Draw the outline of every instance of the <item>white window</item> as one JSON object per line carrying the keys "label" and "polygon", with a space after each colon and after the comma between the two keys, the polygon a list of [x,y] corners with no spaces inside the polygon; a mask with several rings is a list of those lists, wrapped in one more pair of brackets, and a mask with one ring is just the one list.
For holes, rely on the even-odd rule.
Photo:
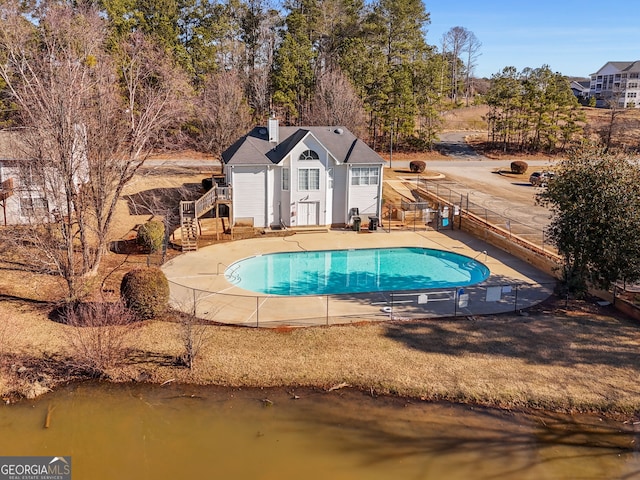
{"label": "white window", "polygon": [[379,181],[379,167],[353,167],[352,170],[351,185],[378,185]]}
{"label": "white window", "polygon": [[282,171],[282,190],[289,190],[289,169],[287,168],[283,168]]}
{"label": "white window", "polygon": [[302,153],[299,158],[301,161],[310,160],[319,160],[319,156],[315,151],[311,150],[307,150],[303,152]]}
{"label": "white window", "polygon": [[298,191],[315,190],[319,190],[320,169],[298,169]]}

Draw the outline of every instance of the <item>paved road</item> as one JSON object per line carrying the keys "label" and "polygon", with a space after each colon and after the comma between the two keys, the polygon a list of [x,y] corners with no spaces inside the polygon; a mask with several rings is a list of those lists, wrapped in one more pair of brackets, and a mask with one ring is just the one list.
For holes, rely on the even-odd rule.
{"label": "paved road", "polygon": [[[516,222],[540,232],[536,240],[542,241],[541,231],[549,222],[549,210],[536,204],[535,197],[538,187],[534,187],[524,178],[501,174],[500,171],[509,171],[511,160],[493,160],[478,154],[465,143],[464,138],[472,132],[449,132],[441,135],[438,149],[450,156],[450,160],[430,160],[426,158],[427,170],[444,174],[444,179],[429,182],[443,191],[448,187],[454,192],[454,196],[468,196],[469,201],[482,207],[512,220],[510,224],[515,228]],[[553,164],[547,160],[526,160],[530,167],[550,168]],[[408,162],[393,160],[393,168],[399,170],[408,170]]]}
{"label": "paved road", "polygon": [[191,158],[186,157],[182,158],[176,157],[178,158],[162,159],[147,159],[144,164],[144,167],[148,169],[162,169],[179,167],[183,168],[200,169],[216,169],[220,167],[220,161],[213,159]]}

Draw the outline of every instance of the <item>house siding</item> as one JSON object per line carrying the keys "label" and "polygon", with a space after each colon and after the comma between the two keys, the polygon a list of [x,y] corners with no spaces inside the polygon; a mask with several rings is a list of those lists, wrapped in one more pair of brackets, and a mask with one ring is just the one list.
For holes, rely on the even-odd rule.
{"label": "house siding", "polygon": [[610,62],[606,64],[597,72],[591,75],[589,95],[596,98],[596,105],[603,107],[611,106],[616,103],[618,107],[627,108],[640,108],[640,61],[632,62]]}
{"label": "house siding", "polygon": [[231,171],[230,180],[233,189],[234,221],[241,221],[245,219],[250,219],[255,227],[267,227],[265,199],[267,190],[267,171],[266,167],[258,166],[234,166]]}
{"label": "house siding", "polygon": [[[291,202],[291,193],[292,175],[289,157],[286,157],[276,169],[276,174],[274,175],[276,182],[276,191],[281,193],[278,195],[279,201],[275,211],[276,218],[274,224],[277,225],[283,224],[287,226],[291,225],[292,214],[294,210],[295,204]],[[284,168],[288,169],[289,175],[289,185],[287,190],[282,190],[282,172]]]}
{"label": "house siding", "polygon": [[0,162],[0,181],[4,181],[9,179],[13,179],[13,194],[4,200],[4,207],[0,206],[0,224],[15,225],[31,223],[33,219],[28,215],[24,215],[21,206],[21,199],[25,198],[40,198],[44,195],[34,190],[26,188],[20,184],[20,169],[17,167],[4,165]]}
{"label": "house siding", "polygon": [[[325,148],[309,134],[305,139],[293,148],[290,155],[291,170],[291,199],[294,204],[293,214],[291,218],[291,226],[305,226],[331,223],[331,219],[327,219],[327,175],[328,153]],[[318,169],[318,190],[303,189],[300,180],[301,171],[310,171]],[[318,153],[319,159],[315,160],[300,160],[300,155],[308,149]]]}
{"label": "house siding", "polygon": [[[362,215],[379,215],[380,205],[383,160],[373,151],[350,132],[342,127],[282,127],[279,135],[280,143],[269,142],[266,128],[256,127],[222,154],[228,183],[233,187],[233,223],[250,218],[256,227],[263,227],[283,225],[289,227],[313,225],[344,225],[350,222],[350,208],[358,208]],[[374,168],[378,173],[378,183],[374,185],[351,185],[351,168]],[[284,167],[289,171],[289,190],[283,190],[282,174]],[[301,156],[308,149],[318,154]]]}
{"label": "house siding", "polygon": [[380,182],[382,182],[382,168],[378,165],[359,165],[354,168],[363,167],[371,167],[378,168],[378,184],[374,185],[351,185],[352,169],[349,170],[348,183],[349,196],[347,213],[351,208],[358,208],[359,212],[361,216],[376,216],[380,214],[378,210],[380,202],[379,198]]}

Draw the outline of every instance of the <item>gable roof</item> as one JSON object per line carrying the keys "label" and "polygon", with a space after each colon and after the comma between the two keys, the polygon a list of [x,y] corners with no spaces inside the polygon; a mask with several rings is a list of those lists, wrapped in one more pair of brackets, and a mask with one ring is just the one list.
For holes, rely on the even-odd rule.
{"label": "gable roof", "polygon": [[620,72],[630,72],[628,71],[640,72],[640,59],[635,61],[612,61],[608,62],[600,68],[597,72],[591,75],[596,75],[603,70],[608,66],[611,66]]}
{"label": "gable roof", "polygon": [[360,164],[385,164],[384,160],[365,143],[344,127],[330,126],[289,127],[284,126],[279,128],[280,143],[275,146],[268,141],[268,131],[266,127],[256,127],[242,137],[222,153],[223,162],[228,165],[261,165],[278,164],[289,154],[294,147],[310,134],[328,150],[332,156],[341,163]]}
{"label": "gable roof", "polygon": [[588,92],[590,89],[590,81],[579,81],[573,80],[570,85],[572,89],[577,90],[580,92]]}

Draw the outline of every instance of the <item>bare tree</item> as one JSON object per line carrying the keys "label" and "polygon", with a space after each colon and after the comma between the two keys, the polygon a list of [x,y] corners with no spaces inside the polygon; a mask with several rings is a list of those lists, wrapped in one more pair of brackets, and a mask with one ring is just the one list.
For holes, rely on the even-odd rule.
{"label": "bare tree", "polygon": [[450,65],[451,85],[452,87],[451,98],[456,102],[459,88],[460,66],[460,57],[468,40],[469,32],[464,27],[456,26],[447,31],[443,36],[442,43],[444,52],[445,50],[449,53]]}
{"label": "bare tree", "polygon": [[349,80],[338,67],[329,68],[319,77],[316,87],[316,91],[308,111],[303,120],[308,125],[334,125],[345,126],[357,136],[363,136],[366,131],[366,115],[362,101],[358,96]]}
{"label": "bare tree", "polygon": [[[474,33],[461,26],[454,26],[443,35],[442,42],[443,55],[446,55],[450,62],[452,91],[451,98],[456,102],[460,87],[461,74],[460,70],[464,68],[464,78],[465,82],[464,87],[466,100],[468,105],[470,90],[470,84],[471,74],[478,56],[481,44]],[[461,60],[464,54],[465,60]]]}
{"label": "bare tree", "polygon": [[464,51],[466,55],[465,74],[465,92],[466,106],[469,106],[469,101],[473,94],[473,83],[472,85],[473,78],[472,76],[476,63],[482,43],[477,38],[473,32],[469,32],[466,45],[464,47]]}
{"label": "bare tree", "polygon": [[269,0],[247,0],[243,5],[243,10],[240,19],[241,31],[240,35],[245,49],[244,74],[248,103],[255,119],[266,120],[270,112],[270,72],[273,65],[274,54],[278,38],[277,32],[281,21],[280,16]]}
{"label": "bare tree", "polygon": [[232,71],[215,74],[206,80],[203,90],[197,100],[196,110],[200,129],[198,144],[199,148],[218,156],[241,135],[247,131],[252,124],[251,112],[246,100],[242,86],[242,82],[236,71]]}
{"label": "bare tree", "polygon": [[104,303],[76,303],[67,305],[62,314],[62,321],[70,327],[67,331],[69,344],[73,352],[73,367],[77,369],[95,376],[102,376],[107,375],[109,370],[122,364],[127,356],[127,341],[136,331],[140,323],[135,321],[133,316],[121,302],[111,303]]}
{"label": "bare tree", "polygon": [[22,12],[16,3],[7,2],[0,5],[0,45],[6,59],[0,65],[0,77],[5,81],[12,100],[18,107],[29,158],[23,180],[30,190],[36,192],[42,200],[28,235],[37,246],[37,255],[33,258],[44,269],[59,275],[66,281],[69,300],[77,297],[86,278],[96,274],[107,246],[108,236],[116,204],[125,186],[161,139],[160,132],[182,115],[189,88],[185,77],[160,49],[139,34],[132,34],[114,53],[106,49],[106,24],[96,10],[60,4],[46,5],[37,10]]}
{"label": "bare tree", "polygon": [[206,321],[199,319],[193,315],[185,313],[180,313],[180,337],[184,351],[180,358],[180,360],[185,366],[191,370],[195,368],[196,361],[205,346],[209,341],[213,332],[212,328]]}
{"label": "bare tree", "polygon": [[626,110],[624,103],[626,94],[626,87],[619,85],[613,85],[610,89],[603,94],[603,100],[608,109],[607,119],[598,130],[598,134],[606,149],[609,150],[612,146],[616,137],[618,137],[623,127],[622,122],[620,122],[620,118]]}

